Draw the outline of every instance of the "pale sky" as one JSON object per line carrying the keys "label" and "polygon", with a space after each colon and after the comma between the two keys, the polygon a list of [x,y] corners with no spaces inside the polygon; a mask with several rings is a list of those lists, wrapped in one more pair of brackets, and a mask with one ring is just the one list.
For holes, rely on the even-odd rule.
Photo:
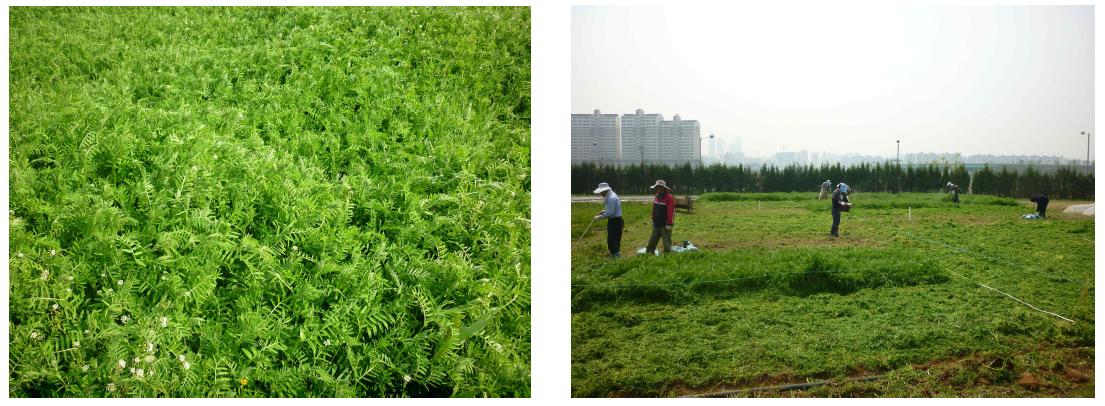
{"label": "pale sky", "polygon": [[784,150],[894,156],[896,139],[902,140],[902,153],[929,152],[1054,155],[1085,160],[1087,138],[1080,131],[1094,132],[1094,12],[1092,6],[893,6],[712,8],[699,6],[640,7],[634,6],[576,7],[572,11],[572,113],[632,113],[637,109],[701,121],[703,138],[712,133],[723,139],[741,137],[746,155],[765,156]]}

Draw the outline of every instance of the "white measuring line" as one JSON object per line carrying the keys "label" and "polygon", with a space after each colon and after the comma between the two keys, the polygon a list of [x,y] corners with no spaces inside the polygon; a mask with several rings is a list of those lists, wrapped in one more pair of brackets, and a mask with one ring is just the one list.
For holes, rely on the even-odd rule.
{"label": "white measuring line", "polygon": [[1052,315],[1059,318],[1072,323],[1075,323],[1075,320],[1069,319],[1058,314],[1038,308],[1035,306],[1009,294],[997,289],[973,280],[955,272],[949,270],[948,272],[975,283],[980,286],[995,291],[1015,300],[1037,311]]}
{"label": "white measuring line", "polygon": [[[995,291],[1004,295],[1037,311],[1051,315],[1075,324],[1075,320],[1070,319],[1049,311],[1041,309],[1027,302],[1000,290],[986,285],[960,274],[950,270],[948,272],[974,283],[982,287]],[[928,242],[935,242],[943,245],[954,251],[961,253],[971,253],[969,250],[951,245],[940,241],[932,240],[922,237],[917,236],[907,231],[903,232],[917,240]],[[979,254],[975,254],[981,256],[986,256]]]}

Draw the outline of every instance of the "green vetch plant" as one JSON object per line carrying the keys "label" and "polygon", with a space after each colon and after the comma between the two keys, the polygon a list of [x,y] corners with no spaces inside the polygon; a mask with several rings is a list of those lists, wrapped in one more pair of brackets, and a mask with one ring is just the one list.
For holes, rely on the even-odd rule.
{"label": "green vetch plant", "polygon": [[93,396],[303,396],[529,396],[530,361],[529,172],[529,8],[16,8],[9,9],[11,28],[9,395],[16,397]]}
{"label": "green vetch plant", "polygon": [[[800,392],[764,392],[753,396],[1091,396],[1093,389],[1086,372],[1093,369],[1094,328],[1094,218],[1058,212],[1041,221],[1023,220],[1020,215],[1031,210],[1024,200],[964,194],[960,205],[942,202],[941,193],[853,193],[854,210],[843,214],[841,238],[827,237],[831,221],[828,200],[816,200],[816,193],[704,195],[692,214],[676,213],[673,240],[692,240],[701,251],[663,256],[634,255],[650,236],[650,203],[623,202],[623,258],[608,259],[601,222],[572,249],[572,396],[674,396],[825,380],[844,382],[847,378],[887,375],[886,379],[869,383],[837,385]],[[600,203],[573,203],[570,238],[574,242],[601,207]],[[1070,318],[1072,323],[1033,309],[976,283],[986,284],[1048,311]]]}

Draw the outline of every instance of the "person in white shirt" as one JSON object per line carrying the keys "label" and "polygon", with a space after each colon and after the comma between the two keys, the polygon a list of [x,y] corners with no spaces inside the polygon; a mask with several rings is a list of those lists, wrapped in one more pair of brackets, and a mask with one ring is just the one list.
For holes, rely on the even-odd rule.
{"label": "person in white shirt", "polygon": [[607,242],[611,257],[616,258],[620,257],[620,253],[621,239],[624,226],[621,204],[618,196],[607,183],[603,182],[594,190],[594,194],[601,194],[604,198],[604,210],[594,217],[594,220],[608,219],[607,228]]}

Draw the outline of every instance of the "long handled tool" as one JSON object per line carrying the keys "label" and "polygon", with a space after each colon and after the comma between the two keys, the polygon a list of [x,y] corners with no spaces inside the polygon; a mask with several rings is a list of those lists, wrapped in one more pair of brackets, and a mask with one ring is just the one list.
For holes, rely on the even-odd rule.
{"label": "long handled tool", "polygon": [[573,246],[573,249],[578,246],[578,244],[587,233],[595,221],[594,217],[592,220],[581,235],[577,241]]}

